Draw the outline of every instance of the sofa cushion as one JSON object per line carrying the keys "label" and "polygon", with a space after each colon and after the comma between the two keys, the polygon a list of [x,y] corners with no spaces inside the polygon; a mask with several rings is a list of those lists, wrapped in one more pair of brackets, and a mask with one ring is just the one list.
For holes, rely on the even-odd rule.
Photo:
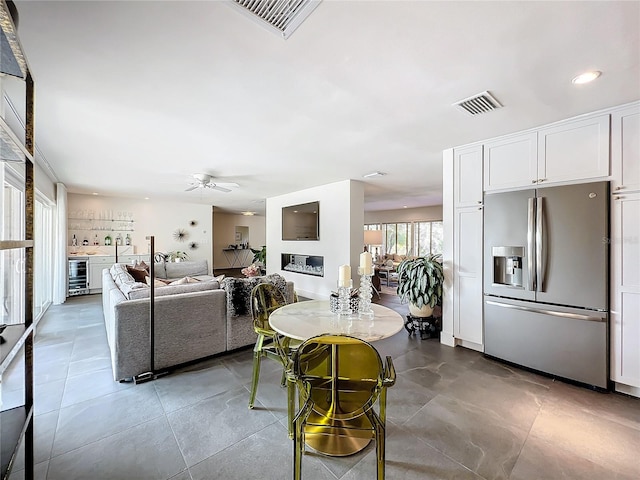
{"label": "sofa cushion", "polygon": [[121,292],[126,296],[124,297],[131,298],[130,293],[135,290],[144,288],[145,289],[149,289],[148,285],[146,285],[146,283],[137,282],[134,282],[130,283],[123,283],[120,287]]}
{"label": "sofa cushion", "polygon": [[282,291],[283,295],[287,298],[286,283],[286,279],[277,273],[265,276],[260,276],[244,278],[225,278],[221,283],[222,288],[226,290],[227,294],[227,315],[233,317],[247,315],[251,315],[251,306],[250,295],[252,290],[256,285],[266,282],[272,283]]}
{"label": "sofa cushion", "polygon": [[137,266],[126,265],[127,272],[133,277],[136,282],[145,283],[145,278],[148,274],[147,270],[143,267]]}
{"label": "sofa cushion", "polygon": [[193,283],[197,283],[202,281],[198,279],[193,277],[186,276],[181,279],[176,280],[169,283],[169,285],[177,285]]}
{"label": "sofa cushion", "polygon": [[187,276],[208,275],[208,265],[206,260],[198,260],[196,261],[168,262],[164,264],[166,276],[162,277],[156,271],[156,277],[160,278],[179,279]]}
{"label": "sofa cushion", "polygon": [[[207,281],[192,283],[177,285],[167,285],[156,287],[154,293],[155,297],[170,295],[181,293],[185,293],[201,291],[215,290],[220,289],[220,285],[217,281],[211,280],[212,281]],[[145,288],[134,289],[129,292],[128,298],[132,300],[144,298],[149,298],[151,289],[145,285]]]}

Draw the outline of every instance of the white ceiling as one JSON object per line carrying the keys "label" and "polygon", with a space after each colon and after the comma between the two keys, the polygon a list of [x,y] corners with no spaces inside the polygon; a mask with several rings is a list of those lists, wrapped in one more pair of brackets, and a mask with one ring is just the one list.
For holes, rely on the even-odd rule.
{"label": "white ceiling", "polygon": [[[441,204],[443,149],[548,123],[640,99],[640,3],[636,1],[612,2],[525,2],[323,1],[287,41],[256,23],[224,1],[67,1],[17,1],[20,16],[19,35],[36,83],[36,143],[69,192],[170,199],[214,205],[233,212],[248,210],[263,212],[265,198],[350,178],[366,182],[366,209],[370,211]],[[502,109],[474,117],[453,108],[452,103],[488,89],[503,105]],[[211,173],[222,182],[237,182],[241,186],[228,194],[209,189],[184,192],[195,172]],[[578,87],[570,82],[577,73],[594,68],[604,72],[596,82]],[[361,176],[378,169],[388,175],[367,180]]]}

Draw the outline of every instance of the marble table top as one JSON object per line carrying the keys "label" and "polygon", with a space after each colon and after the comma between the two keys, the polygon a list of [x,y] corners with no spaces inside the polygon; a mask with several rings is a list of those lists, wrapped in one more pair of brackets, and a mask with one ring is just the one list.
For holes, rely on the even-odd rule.
{"label": "marble table top", "polygon": [[275,331],[292,339],[305,340],[314,336],[327,333],[332,334],[347,334],[371,342],[389,337],[397,333],[403,328],[404,322],[402,316],[393,310],[383,306],[375,304],[371,305],[375,316],[371,319],[359,319],[357,313],[347,318],[342,318],[338,315],[331,312],[329,301],[319,301],[313,300],[289,304],[274,311],[269,318],[269,323]]}

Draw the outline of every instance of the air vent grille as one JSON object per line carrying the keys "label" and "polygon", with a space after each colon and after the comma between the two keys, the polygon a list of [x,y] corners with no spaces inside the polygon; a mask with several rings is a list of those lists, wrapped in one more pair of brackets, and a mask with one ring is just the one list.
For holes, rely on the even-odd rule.
{"label": "air vent grille", "polygon": [[293,32],[310,14],[318,5],[321,0],[231,0],[237,5],[243,8],[243,10],[258,18],[267,25],[277,30],[284,38],[288,38]]}
{"label": "air vent grille", "polygon": [[503,107],[487,90],[481,93],[455,103],[456,104],[453,105],[471,115],[475,115],[488,112]]}

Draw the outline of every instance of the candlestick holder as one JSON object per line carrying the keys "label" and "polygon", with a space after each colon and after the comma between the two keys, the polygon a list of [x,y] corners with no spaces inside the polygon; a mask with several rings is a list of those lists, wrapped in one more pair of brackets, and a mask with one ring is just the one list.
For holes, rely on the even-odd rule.
{"label": "candlestick holder", "polygon": [[338,307],[336,312],[339,316],[344,317],[350,316],[353,313],[351,309],[350,300],[352,287],[353,283],[352,280],[349,280],[349,286],[341,286],[338,283]]}
{"label": "candlestick holder", "polygon": [[363,268],[359,267],[358,270],[360,277],[359,302],[358,309],[358,317],[365,319],[371,319],[374,317],[374,313],[371,307],[372,291],[372,279],[373,273],[365,273]]}

